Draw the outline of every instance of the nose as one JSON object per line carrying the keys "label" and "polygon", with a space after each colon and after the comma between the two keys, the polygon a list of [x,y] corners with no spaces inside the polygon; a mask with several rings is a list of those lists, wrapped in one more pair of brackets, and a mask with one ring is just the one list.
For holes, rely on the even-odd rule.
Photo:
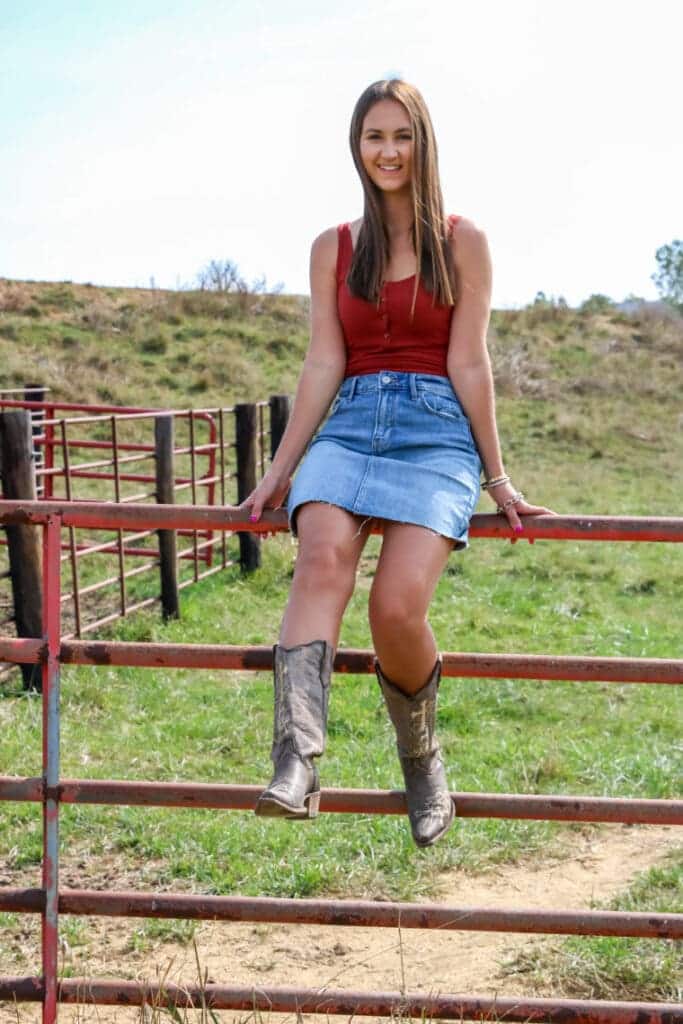
{"label": "nose", "polygon": [[392,159],[398,155],[398,147],[393,141],[389,140],[389,141],[384,142],[381,148],[381,156],[387,158]]}

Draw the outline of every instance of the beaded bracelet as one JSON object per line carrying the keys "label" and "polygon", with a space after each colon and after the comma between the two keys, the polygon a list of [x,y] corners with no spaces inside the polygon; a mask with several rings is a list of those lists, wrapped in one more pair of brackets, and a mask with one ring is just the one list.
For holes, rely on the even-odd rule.
{"label": "beaded bracelet", "polygon": [[514,494],[500,505],[498,505],[496,511],[499,513],[504,513],[513,505],[515,505],[524,500],[524,494],[520,491]]}

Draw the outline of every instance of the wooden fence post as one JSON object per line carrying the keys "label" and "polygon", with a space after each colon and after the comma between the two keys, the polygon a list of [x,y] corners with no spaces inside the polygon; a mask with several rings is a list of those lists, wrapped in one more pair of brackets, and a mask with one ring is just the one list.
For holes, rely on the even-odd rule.
{"label": "wooden fence post", "polygon": [[[171,415],[155,416],[156,502],[164,504],[174,504],[174,417]],[[165,621],[180,616],[177,564],[177,548],[176,531],[172,529],[161,529],[157,531],[159,548],[162,616]]]}
{"label": "wooden fence post", "polygon": [[[40,529],[36,526],[26,525],[6,525],[5,530],[7,537],[16,629],[18,637],[42,638],[42,585]],[[30,412],[22,409],[0,413],[0,438],[3,496],[9,500],[36,500],[36,485],[33,456],[32,422]],[[24,689],[42,690],[41,665],[21,665]]]}
{"label": "wooden fence post", "polygon": [[290,400],[288,395],[271,395],[269,399],[271,438],[271,459],[275,454],[280,442],[288,421],[290,412]]}
{"label": "wooden fence post", "polygon": [[[238,503],[242,502],[256,486],[257,466],[257,405],[252,403],[242,403],[235,406]],[[239,531],[240,557],[240,564],[242,572],[249,572],[258,568],[261,563],[260,539],[252,533]]]}

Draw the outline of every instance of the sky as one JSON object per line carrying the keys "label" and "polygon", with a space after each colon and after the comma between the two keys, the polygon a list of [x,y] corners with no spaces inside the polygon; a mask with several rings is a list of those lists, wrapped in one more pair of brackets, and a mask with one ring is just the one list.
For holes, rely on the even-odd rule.
{"label": "sky", "polygon": [[63,280],[108,285],[187,287],[211,259],[231,259],[249,282],[264,274],[270,287],[282,283],[286,292],[307,294],[310,245],[321,230],[362,215],[362,191],[347,144],[351,112],[360,93],[372,81],[397,74],[418,86],[428,105],[435,128],[446,211],[469,217],[486,232],[493,261],[493,308],[519,308],[541,292],[577,305],[595,292],[620,300],[631,294],[655,299],[656,248],[683,236],[680,46],[683,35],[683,5],[677,0],[404,0],[135,0],[3,0],[0,31],[0,276],[16,279]]}

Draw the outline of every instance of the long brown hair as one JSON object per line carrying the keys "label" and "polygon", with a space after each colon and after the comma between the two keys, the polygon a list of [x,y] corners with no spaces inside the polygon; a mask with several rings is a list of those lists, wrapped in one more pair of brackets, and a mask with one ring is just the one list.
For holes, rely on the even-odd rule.
{"label": "long brown hair", "polygon": [[355,105],[350,126],[350,148],[364,191],[364,206],[363,219],[347,281],[348,286],[353,294],[368,301],[378,302],[390,254],[389,238],[382,212],[379,189],[370,179],[363,165],[360,150],[360,139],[365,116],[374,104],[385,99],[396,100],[404,106],[411,123],[413,146],[412,198],[413,204],[413,242],[417,258],[417,266],[411,311],[412,318],[420,279],[433,295],[433,302],[452,306],[456,300],[457,289],[455,268],[446,230],[443,199],[439,176],[437,147],[432,123],[425,101],[416,87],[400,79],[392,78],[375,82],[366,88]]}

